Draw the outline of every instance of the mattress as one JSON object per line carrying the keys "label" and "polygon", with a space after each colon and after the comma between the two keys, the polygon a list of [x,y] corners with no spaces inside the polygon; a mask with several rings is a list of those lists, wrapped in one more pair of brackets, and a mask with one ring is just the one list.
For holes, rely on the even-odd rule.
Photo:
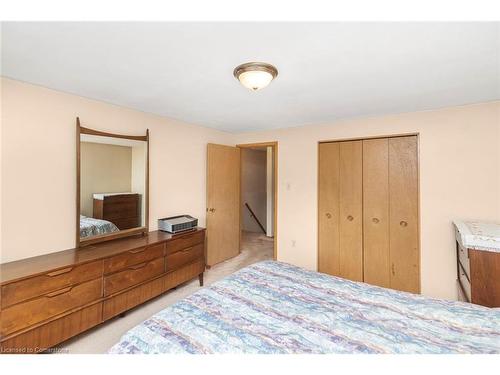
{"label": "mattress", "polygon": [[115,232],[120,231],[116,225],[109,221],[99,219],[91,218],[81,215],[80,218],[80,238],[84,238],[93,236]]}
{"label": "mattress", "polygon": [[158,313],[126,333],[108,352],[129,354],[142,353],[262,353],[270,354],[293,353],[500,353],[500,310],[459,302],[427,298],[423,296],[382,288],[310,271],[281,262],[265,261],[246,267],[224,279],[204,288]]}

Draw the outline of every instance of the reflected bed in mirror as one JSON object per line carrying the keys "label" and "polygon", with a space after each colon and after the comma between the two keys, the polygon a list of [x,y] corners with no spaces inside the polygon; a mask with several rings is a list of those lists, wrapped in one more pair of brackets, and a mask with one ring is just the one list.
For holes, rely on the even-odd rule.
{"label": "reflected bed in mirror", "polygon": [[141,233],[147,233],[148,215],[148,157],[149,141],[148,132],[143,136],[131,136],[107,133],[82,127],[77,118],[77,245],[83,245]]}

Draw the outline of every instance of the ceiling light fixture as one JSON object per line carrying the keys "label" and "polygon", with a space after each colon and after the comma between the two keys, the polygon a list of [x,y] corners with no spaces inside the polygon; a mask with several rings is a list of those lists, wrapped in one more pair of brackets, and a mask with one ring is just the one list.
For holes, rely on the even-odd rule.
{"label": "ceiling light fixture", "polygon": [[237,66],[234,70],[233,75],[239,80],[242,85],[251,90],[256,91],[261,89],[269,85],[272,80],[278,75],[278,70],[272,65],[267,63],[257,62],[250,62]]}

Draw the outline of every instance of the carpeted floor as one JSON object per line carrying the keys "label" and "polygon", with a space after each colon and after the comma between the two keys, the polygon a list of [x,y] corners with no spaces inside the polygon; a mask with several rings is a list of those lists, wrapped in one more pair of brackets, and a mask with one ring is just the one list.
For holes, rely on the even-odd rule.
{"label": "carpeted floor", "polygon": [[[104,353],[119,340],[122,335],[127,331],[166,307],[200,289],[197,278],[180,286],[176,289],[166,293],[130,311],[123,317],[117,317],[77,337],[67,341],[58,347],[61,353],[80,354],[89,354]],[[260,233],[243,232],[242,239],[242,252],[238,256],[216,265],[206,271],[204,277],[206,286],[248,265],[264,260],[273,259],[273,240]]]}

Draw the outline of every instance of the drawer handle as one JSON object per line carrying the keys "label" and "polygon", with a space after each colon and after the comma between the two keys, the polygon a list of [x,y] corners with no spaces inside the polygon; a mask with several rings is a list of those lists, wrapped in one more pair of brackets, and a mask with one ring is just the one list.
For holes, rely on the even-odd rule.
{"label": "drawer handle", "polygon": [[145,262],[134,266],[130,266],[128,269],[132,270],[136,270],[144,267],[147,265],[147,262]]}
{"label": "drawer handle", "polygon": [[182,249],[181,252],[187,252],[193,249],[193,247],[187,247],[189,248]]}
{"label": "drawer handle", "polygon": [[63,289],[53,292],[49,293],[45,295],[46,297],[51,298],[64,294],[72,290],[73,286],[70,286]]}
{"label": "drawer handle", "polygon": [[48,277],[52,277],[67,273],[72,271],[73,269],[73,267],[69,267],[69,268],[59,270],[51,272],[47,274]]}
{"label": "drawer handle", "polygon": [[145,251],[147,249],[145,248],[142,249],[132,250],[129,251],[129,253],[134,254],[140,253]]}

